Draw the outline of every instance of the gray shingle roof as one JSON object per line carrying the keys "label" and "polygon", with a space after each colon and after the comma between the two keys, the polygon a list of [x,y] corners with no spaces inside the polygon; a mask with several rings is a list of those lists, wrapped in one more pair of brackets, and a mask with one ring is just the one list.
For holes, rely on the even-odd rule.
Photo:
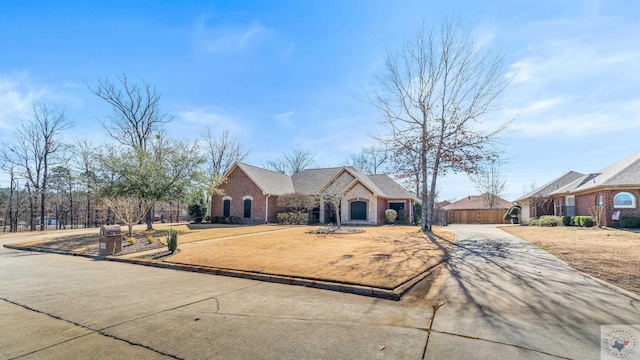
{"label": "gray shingle roof", "polygon": [[326,182],[337,174],[342,168],[337,166],[336,168],[308,169],[301,171],[291,176],[292,181],[295,191],[301,193],[309,195],[318,194],[320,189]]}
{"label": "gray shingle roof", "polygon": [[369,177],[386,196],[388,198],[411,198],[415,199],[415,196],[401,186],[394,180],[385,174],[379,174],[377,175],[369,175]]}
{"label": "gray shingle roof", "polygon": [[637,152],[603,169],[598,172],[585,175],[565,186],[551,193],[553,195],[565,194],[585,191],[600,187],[613,186],[627,186],[636,187],[640,186],[640,152]]}
{"label": "gray shingle roof", "polygon": [[553,192],[571,183],[584,176],[584,174],[573,171],[569,171],[563,175],[555,179],[554,179],[529,193],[514,201],[517,202],[527,199],[534,198],[542,198],[547,197]]}
{"label": "gray shingle roof", "polygon": [[332,179],[342,171],[346,171],[371,190],[377,196],[388,198],[410,198],[415,199],[415,197],[391,178],[386,175],[367,175],[359,171],[352,167],[342,167],[315,169],[307,169],[293,175],[289,176],[276,172],[253,166],[241,163],[237,163],[238,168],[245,172],[253,181],[265,194],[278,195],[289,193],[297,192],[310,195],[318,194],[322,188]]}
{"label": "gray shingle roof", "polygon": [[253,166],[241,163],[237,163],[237,166],[244,171],[265,194],[278,195],[294,192],[294,189],[291,177],[280,173]]}

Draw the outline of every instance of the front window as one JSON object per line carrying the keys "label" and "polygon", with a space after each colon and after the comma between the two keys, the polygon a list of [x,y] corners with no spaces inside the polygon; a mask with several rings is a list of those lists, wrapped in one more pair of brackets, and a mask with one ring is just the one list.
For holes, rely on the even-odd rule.
{"label": "front window", "polygon": [[367,220],[367,203],[363,201],[353,201],[350,205],[350,219],[353,220]]}
{"label": "front window", "polygon": [[634,195],[630,193],[626,192],[620,192],[614,196],[613,203],[615,208],[636,208],[636,199]]}
{"label": "front window", "polygon": [[576,215],[575,202],[575,196],[566,196],[565,199],[565,215],[568,216],[574,216]]}

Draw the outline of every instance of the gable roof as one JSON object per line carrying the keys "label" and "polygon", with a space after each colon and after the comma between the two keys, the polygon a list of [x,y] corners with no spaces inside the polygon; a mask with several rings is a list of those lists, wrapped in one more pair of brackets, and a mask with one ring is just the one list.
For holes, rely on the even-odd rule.
{"label": "gable roof", "polygon": [[236,163],[227,174],[231,173],[235,168],[239,168],[262,190],[264,194],[279,195],[296,192],[311,195],[317,194],[334,179],[346,172],[355,178],[355,180],[369,189],[375,196],[379,196],[387,198],[397,198],[404,199],[408,198],[415,199],[415,197],[391,178],[386,175],[367,175],[359,171],[352,167],[341,167],[314,169],[307,169],[290,176],[269,170],[242,163]]}
{"label": "gable roof", "polygon": [[296,192],[309,195],[317,194],[327,181],[335,176],[343,168],[337,167],[333,168],[313,169],[303,170],[291,176],[293,187]]}
{"label": "gable roof", "polygon": [[[490,209],[487,205],[485,200],[482,195],[476,195],[474,196],[468,196],[454,202],[443,207],[443,209],[448,210],[467,210]],[[505,199],[498,197],[497,202],[495,209],[506,209],[510,208],[513,204]]]}
{"label": "gable roof", "polygon": [[529,193],[514,201],[517,202],[532,198],[542,198],[547,197],[553,192],[567,185],[584,176],[584,174],[573,171],[569,171],[563,175],[535,189]]}
{"label": "gable roof", "polygon": [[640,187],[640,152],[637,152],[595,173],[588,174],[581,177],[563,187],[552,192],[551,195],[565,194],[586,191],[601,187],[613,186],[616,187],[623,186]]}
{"label": "gable roof", "polygon": [[385,174],[378,174],[374,175],[367,175],[371,179],[387,198],[411,198],[417,201],[416,197],[387,175]]}
{"label": "gable roof", "polygon": [[[276,172],[253,166],[241,163],[237,163],[236,166],[242,170],[263,192],[264,194],[279,195],[294,192],[293,182],[289,176]],[[229,171],[233,171],[233,168]]]}

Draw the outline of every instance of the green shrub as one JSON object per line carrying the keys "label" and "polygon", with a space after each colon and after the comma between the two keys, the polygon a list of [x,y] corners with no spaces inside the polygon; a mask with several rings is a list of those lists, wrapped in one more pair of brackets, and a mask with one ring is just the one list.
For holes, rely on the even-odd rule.
{"label": "green shrub", "polygon": [[150,234],[147,238],[147,242],[150,244],[152,244],[154,241],[153,235],[152,237]]}
{"label": "green shrub", "polygon": [[206,217],[205,215],[205,221],[207,222],[211,222],[211,218],[208,214]]}
{"label": "green shrub", "polygon": [[385,218],[388,223],[394,223],[398,216],[397,212],[395,210],[391,209],[387,209],[386,211],[385,209]]}
{"label": "green shrub", "polygon": [[216,224],[220,223],[220,216],[211,216],[210,221],[212,224]]}
{"label": "green shrub", "polygon": [[595,225],[595,220],[590,216],[573,216],[572,218],[571,216],[571,221],[572,225],[576,226],[585,227],[591,227]]}
{"label": "green shrub", "polygon": [[576,224],[576,218],[575,216],[571,216],[570,219],[570,226],[579,226],[579,224]]}
{"label": "green shrub", "polygon": [[623,228],[640,228],[640,216],[632,215],[625,215],[620,217],[619,222],[619,226]]}
{"label": "green shrub", "polygon": [[191,201],[191,202],[188,206],[188,211],[189,215],[194,222],[198,224],[202,222],[207,212],[207,204],[202,194],[199,193],[193,196],[195,197]]}
{"label": "green shrub", "polygon": [[171,230],[167,233],[166,238],[166,240],[168,248],[168,252],[174,253],[177,248],[178,242],[178,232],[175,230]]}
{"label": "green shrub", "polygon": [[296,225],[306,225],[309,220],[309,214],[301,212],[288,212],[284,213],[277,213],[277,220],[279,224]]}
{"label": "green shrub", "polygon": [[540,227],[541,226],[557,226],[563,224],[562,221],[562,217],[560,216],[544,215],[546,216],[541,216],[538,221]]}
{"label": "green shrub", "polygon": [[406,211],[403,209],[399,209],[397,212],[398,220],[399,222],[404,224],[407,222]]}
{"label": "green shrub", "polygon": [[595,221],[593,217],[589,216],[583,216],[581,222],[581,226],[586,227],[592,227],[595,225]]}
{"label": "green shrub", "polygon": [[421,225],[422,219],[421,220],[422,212],[422,204],[418,202],[415,202],[413,205],[413,213],[415,221],[415,222],[417,225]]}
{"label": "green shrub", "polygon": [[128,240],[127,240],[130,245],[134,245],[136,242],[136,241],[135,237],[129,237]]}
{"label": "green shrub", "polygon": [[565,226],[570,226],[572,221],[570,216],[562,216],[562,224]]}
{"label": "green shrub", "polygon": [[229,216],[228,222],[231,224],[240,224],[242,219],[238,216],[231,216],[230,218]]}
{"label": "green shrub", "polygon": [[537,226],[539,225],[539,221],[538,218],[537,218],[533,217],[535,218],[530,218],[529,221],[529,225],[532,226]]}

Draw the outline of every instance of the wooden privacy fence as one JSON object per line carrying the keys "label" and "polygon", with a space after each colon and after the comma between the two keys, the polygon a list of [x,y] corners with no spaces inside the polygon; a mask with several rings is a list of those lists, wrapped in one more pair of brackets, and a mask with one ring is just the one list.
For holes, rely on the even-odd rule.
{"label": "wooden privacy fence", "polygon": [[509,220],[504,220],[504,215],[507,209],[487,210],[447,210],[447,220],[448,224],[508,224],[512,222]]}

